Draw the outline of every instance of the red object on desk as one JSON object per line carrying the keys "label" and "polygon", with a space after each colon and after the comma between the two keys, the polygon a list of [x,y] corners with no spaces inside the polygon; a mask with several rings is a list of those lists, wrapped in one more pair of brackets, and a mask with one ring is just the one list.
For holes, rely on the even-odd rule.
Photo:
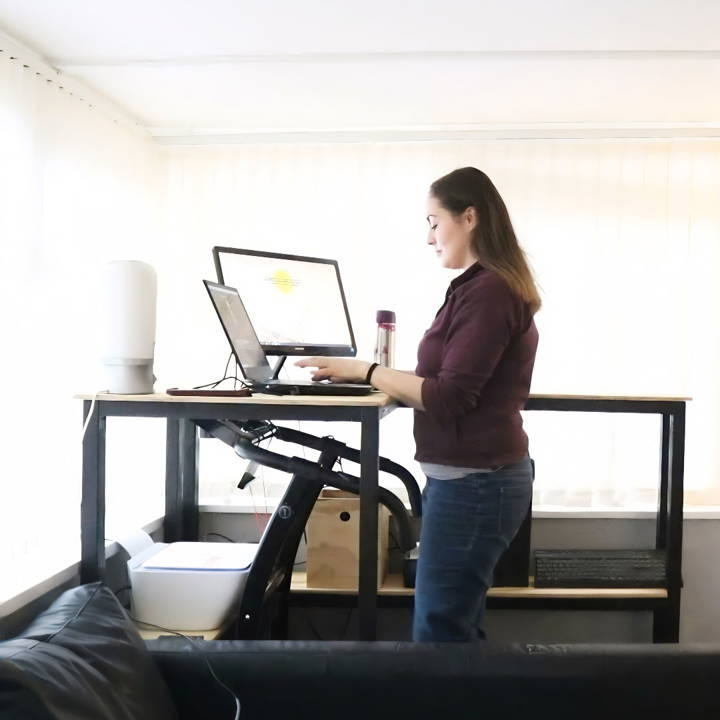
{"label": "red object on desk", "polygon": [[181,396],[195,396],[218,397],[247,397],[251,396],[250,390],[246,388],[238,389],[188,389],[170,388],[166,391],[168,395]]}

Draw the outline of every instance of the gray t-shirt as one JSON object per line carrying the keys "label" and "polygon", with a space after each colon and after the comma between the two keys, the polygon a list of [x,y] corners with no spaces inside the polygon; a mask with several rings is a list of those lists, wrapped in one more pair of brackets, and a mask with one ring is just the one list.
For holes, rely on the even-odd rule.
{"label": "gray t-shirt", "polygon": [[470,474],[477,473],[486,473],[493,472],[498,468],[473,468],[457,467],[441,464],[421,462],[420,466],[424,474],[435,479],[447,480],[450,479],[458,479]]}

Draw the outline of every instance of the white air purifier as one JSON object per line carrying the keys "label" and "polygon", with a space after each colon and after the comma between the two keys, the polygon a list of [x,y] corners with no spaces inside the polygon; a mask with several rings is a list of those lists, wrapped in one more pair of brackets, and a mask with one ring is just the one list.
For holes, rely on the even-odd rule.
{"label": "white air purifier", "polygon": [[102,292],[104,303],[102,323],[103,335],[102,358],[108,392],[120,394],[152,394],[155,379],[153,370],[156,318],[157,281],[155,270],[148,264],[138,261],[116,261],[108,264],[103,277]]}

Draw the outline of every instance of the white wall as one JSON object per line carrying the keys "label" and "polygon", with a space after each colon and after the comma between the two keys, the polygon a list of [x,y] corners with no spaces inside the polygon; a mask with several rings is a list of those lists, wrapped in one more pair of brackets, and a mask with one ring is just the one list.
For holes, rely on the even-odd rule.
{"label": "white wall", "polygon": [[[160,180],[157,148],[147,133],[119,120],[45,74],[19,51],[10,52],[3,39],[0,61],[0,304],[3,332],[2,377],[4,411],[2,415],[3,465],[0,487],[0,566],[14,569],[0,575],[0,600],[44,577],[68,560],[68,548],[78,556],[81,435],[81,405],[72,394],[102,389],[98,359],[98,277],[104,263],[113,258],[141,255],[155,262],[151,247],[158,234],[157,207]],[[109,496],[111,509],[116,480],[111,466]]]}
{"label": "white wall", "polygon": [[[537,393],[692,396],[688,418],[686,485],[702,503],[720,500],[720,452],[711,438],[720,430],[720,385],[714,369],[720,359],[720,339],[707,328],[705,312],[720,303],[713,277],[720,265],[720,211],[712,193],[720,175],[720,143],[713,141],[538,141],[293,145],[171,149],[165,151],[167,225],[158,340],[158,370],[161,386],[204,383],[221,376],[228,348],[199,278],[214,276],[210,248],[217,244],[338,258],[361,357],[370,358],[374,340],[375,309],[394,309],[398,316],[397,366],[412,370],[418,342],[441,303],[451,274],[440,269],[426,244],[425,199],[430,181],[456,167],[472,163],[489,173],[505,198],[519,236],[535,269],[546,303],[537,318],[541,336],[532,390]],[[538,466],[537,501],[546,504],[606,506],[653,505],[657,486],[659,421],[655,418],[539,413],[526,417]],[[400,410],[383,421],[382,450],[414,471],[410,412]],[[239,470],[217,466],[211,495],[232,487]],[[356,428],[331,431],[350,442],[357,442]]]}

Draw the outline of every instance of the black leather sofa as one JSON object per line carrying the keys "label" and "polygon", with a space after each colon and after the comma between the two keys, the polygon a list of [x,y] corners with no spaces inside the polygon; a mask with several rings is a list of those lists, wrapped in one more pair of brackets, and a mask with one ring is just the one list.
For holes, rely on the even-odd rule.
{"label": "black leather sofa", "polygon": [[487,717],[509,719],[648,718],[711,719],[720,717],[720,647],[664,645],[427,645],[404,643],[237,641],[192,642],[181,638],[167,638],[143,643],[115,596],[100,583],[70,589],[18,636],[0,643],[0,717],[4,720],[165,720],[233,720],[239,699],[241,720],[278,718],[324,720],[395,718],[473,720]]}

